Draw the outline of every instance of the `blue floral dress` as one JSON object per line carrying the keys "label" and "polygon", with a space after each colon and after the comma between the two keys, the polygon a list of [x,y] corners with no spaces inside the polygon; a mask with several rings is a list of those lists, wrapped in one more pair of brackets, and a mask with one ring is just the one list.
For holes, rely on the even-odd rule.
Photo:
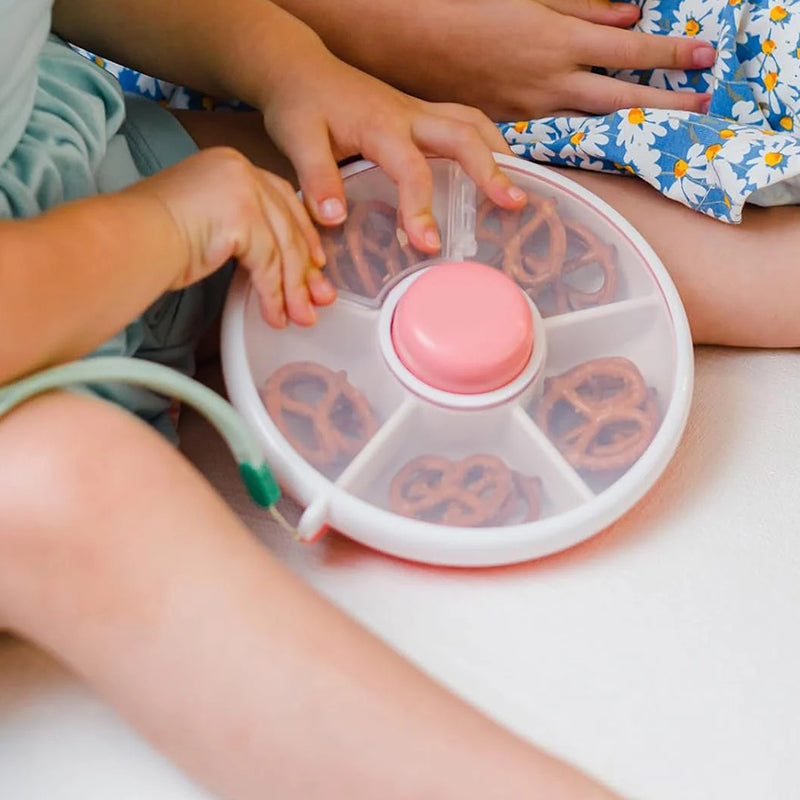
{"label": "blue floral dress", "polygon": [[604,116],[549,118],[500,125],[511,148],[519,155],[539,161],[599,171],[636,174],[667,196],[717,219],[740,223],[744,202],[766,205],[800,203],[800,0],[639,0],[642,12],[637,29],[651,34],[695,36],[716,45],[718,53],[714,67],[707,71],[619,71],[617,77],[662,88],[708,92],[713,94],[708,114],[631,107]]}

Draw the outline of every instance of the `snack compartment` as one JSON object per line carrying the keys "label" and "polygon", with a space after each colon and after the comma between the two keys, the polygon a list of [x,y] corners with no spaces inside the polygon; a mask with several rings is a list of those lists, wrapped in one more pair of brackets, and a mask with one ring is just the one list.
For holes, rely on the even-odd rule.
{"label": "snack compartment", "polygon": [[349,470],[342,480],[347,491],[385,510],[416,521],[444,527],[473,528],[498,527],[529,524],[566,511],[591,498],[592,493],[558,457],[554,458],[552,449],[515,405],[477,412],[452,411],[412,401],[403,407],[401,420],[392,420],[380,437],[371,443],[368,463],[359,459],[358,471]]}
{"label": "snack compartment", "polygon": [[[342,225],[332,228],[318,228],[327,259],[326,274],[339,291],[368,306],[378,306],[381,298],[399,279],[428,262],[432,256],[413,248],[400,224],[398,193],[395,184],[376,166],[362,164],[348,174],[346,170],[345,192],[349,215]],[[433,214],[442,235],[442,253],[448,252],[449,194],[453,165],[442,159],[429,161],[436,188],[433,201]]]}

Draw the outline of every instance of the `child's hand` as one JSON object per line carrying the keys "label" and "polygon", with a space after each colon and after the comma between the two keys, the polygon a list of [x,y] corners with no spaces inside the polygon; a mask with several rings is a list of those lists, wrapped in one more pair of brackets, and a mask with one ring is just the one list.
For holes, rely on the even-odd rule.
{"label": "child's hand", "polygon": [[279,81],[273,81],[262,107],[267,131],[294,164],[307,206],[315,219],[323,225],[341,224],[345,216],[344,194],[336,160],[359,154],[379,164],[398,185],[401,220],[412,244],[422,252],[435,253],[440,249],[440,239],[432,213],[432,175],[424,155],[437,155],[456,159],[488,197],[504,208],[518,208],[526,202],[526,196],[496,165],[491,151],[510,153],[504,140],[490,120],[477,110],[455,104],[434,104],[412,98],[341,62],[321,48],[287,65]]}
{"label": "child's hand", "polygon": [[292,187],[284,180],[255,166],[236,151],[224,147],[203,151],[173,167],[134,185],[129,191],[154,194],[167,208],[184,243],[185,257],[184,262],[176,265],[176,274],[172,289],[178,289],[200,280],[233,258],[249,270],[253,284],[260,298],[263,318],[273,327],[283,327],[289,319],[298,324],[309,325],[316,321],[315,305],[327,305],[335,299],[335,290],[319,271],[325,260],[318,234]]}

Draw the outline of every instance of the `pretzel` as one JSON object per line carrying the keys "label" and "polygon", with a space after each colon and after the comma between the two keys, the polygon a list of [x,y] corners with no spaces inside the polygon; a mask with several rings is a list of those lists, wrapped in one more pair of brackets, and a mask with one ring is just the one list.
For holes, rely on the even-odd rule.
{"label": "pretzel", "polygon": [[574,468],[594,472],[627,469],[643,454],[653,439],[660,420],[655,390],[647,387],[637,367],[625,357],[608,357],[585,362],[562,374],[545,380],[544,391],[536,412],[536,422]]}
{"label": "pretzel", "polygon": [[522,219],[522,210],[501,209],[487,197],[479,206],[476,213],[476,237],[478,242],[487,242],[502,250],[521,225]]}
{"label": "pretzel", "polygon": [[509,469],[501,459],[493,455],[479,454],[457,461],[433,455],[419,456],[406,464],[393,478],[389,491],[391,510],[401,515],[424,521],[453,526],[473,527],[522,523],[538,519],[540,511],[540,479],[524,476]]}
{"label": "pretzel", "polygon": [[[552,198],[545,199],[530,194],[530,205],[535,211],[506,243],[503,252],[503,270],[519,284],[535,302],[548,290],[552,290],[556,297],[556,305],[559,310],[566,305],[565,290],[561,281],[561,274],[566,253],[566,232],[560,218],[556,212],[556,201]],[[541,233],[545,228],[548,232],[547,251],[544,256],[539,255],[529,244],[532,239]]]}
{"label": "pretzel", "polygon": [[502,525],[521,524],[538,520],[541,514],[541,491],[542,483],[539,477],[529,477],[516,471],[512,471],[512,489],[493,524]]}
{"label": "pretzel", "polygon": [[410,245],[401,243],[398,237],[398,215],[396,209],[383,201],[374,200],[355,203],[341,229],[321,231],[321,238],[327,259],[327,270],[333,283],[338,287],[369,297],[376,297],[385,283],[398,275],[420,259]]}
{"label": "pretzel", "polygon": [[[499,209],[487,198],[479,205],[476,217],[476,238],[479,243],[487,243],[498,249],[488,260],[515,280],[538,305],[544,316],[564,313],[610,302],[614,299],[618,286],[614,248],[606,244],[581,223],[571,219],[562,219],[556,210],[557,200],[528,193],[528,206],[520,210]],[[598,266],[603,272],[603,282],[597,290],[585,291],[566,280],[567,276]],[[582,252],[575,256],[567,257],[570,234],[583,245]],[[537,237],[546,243],[546,252],[540,254],[536,244]]]}
{"label": "pretzel", "polygon": [[456,462],[439,456],[425,455],[413,459],[396,474],[390,485],[390,508],[397,513],[417,519],[452,526],[475,527],[487,524],[499,514],[512,488],[511,472],[499,458],[489,455],[475,455]]}
{"label": "pretzel", "polygon": [[[565,290],[565,310],[576,310],[605,304],[613,300],[617,291],[618,281],[615,263],[615,248],[602,241],[591,231],[575,220],[565,220],[564,224],[568,235],[572,233],[586,245],[581,255],[565,260],[562,270],[562,280]],[[598,265],[603,274],[603,281],[599,288],[593,291],[583,291],[563,279],[566,276]]]}
{"label": "pretzel", "polygon": [[347,374],[343,371],[335,372],[319,364],[311,362],[292,362],[281,367],[271,375],[260,393],[273,422],[296,451],[313,466],[323,470],[333,469],[350,460],[358,453],[377,430],[377,421],[366,398],[347,381]]}

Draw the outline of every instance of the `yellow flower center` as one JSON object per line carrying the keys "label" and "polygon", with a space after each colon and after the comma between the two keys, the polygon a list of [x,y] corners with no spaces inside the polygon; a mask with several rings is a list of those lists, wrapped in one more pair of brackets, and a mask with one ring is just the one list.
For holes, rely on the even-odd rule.
{"label": "yellow flower center", "polygon": [[683,177],[686,173],[688,169],[688,163],[682,159],[678,159],[674,167],[674,173],[675,177],[679,179]]}
{"label": "yellow flower center", "polygon": [[636,125],[641,125],[645,120],[645,114],[641,108],[633,108],[629,110],[627,117],[629,123]]}
{"label": "yellow flower center", "polygon": [[764,162],[770,167],[775,167],[779,165],[783,160],[783,156],[781,153],[772,151],[765,154],[764,157]]}
{"label": "yellow flower center", "polygon": [[778,4],[771,9],[770,14],[770,19],[774,22],[779,22],[785,19],[790,13],[783,7]]}
{"label": "yellow flower center", "polygon": [[761,48],[763,53],[768,55],[774,52],[776,45],[775,40],[767,39],[762,42]]}
{"label": "yellow flower center", "polygon": [[720,144],[713,144],[708,147],[705,152],[706,158],[709,162],[715,158],[717,154],[721,151],[722,147]]}
{"label": "yellow flower center", "polygon": [[570,138],[571,144],[576,146],[580,144],[580,143],[584,137],[584,133],[580,131],[576,131]]}
{"label": "yellow flower center", "polygon": [[524,132],[525,128],[526,128],[528,123],[525,121],[520,121],[515,123],[513,127],[516,132],[520,133]]}
{"label": "yellow flower center", "polygon": [[764,84],[767,91],[772,91],[775,87],[778,81],[778,72],[767,72],[764,77]]}
{"label": "yellow flower center", "polygon": [[793,130],[793,121],[789,116],[785,116],[780,119],[779,123],[782,128],[786,130]]}
{"label": "yellow flower center", "polygon": [[742,0],[729,0],[729,5],[734,6],[740,5]]}
{"label": "yellow flower center", "polygon": [[720,138],[725,140],[733,138],[737,135],[733,130],[728,129],[724,129],[719,132]]}
{"label": "yellow flower center", "polygon": [[698,21],[690,17],[685,24],[685,34],[691,37],[695,36],[701,31],[701,27]]}

